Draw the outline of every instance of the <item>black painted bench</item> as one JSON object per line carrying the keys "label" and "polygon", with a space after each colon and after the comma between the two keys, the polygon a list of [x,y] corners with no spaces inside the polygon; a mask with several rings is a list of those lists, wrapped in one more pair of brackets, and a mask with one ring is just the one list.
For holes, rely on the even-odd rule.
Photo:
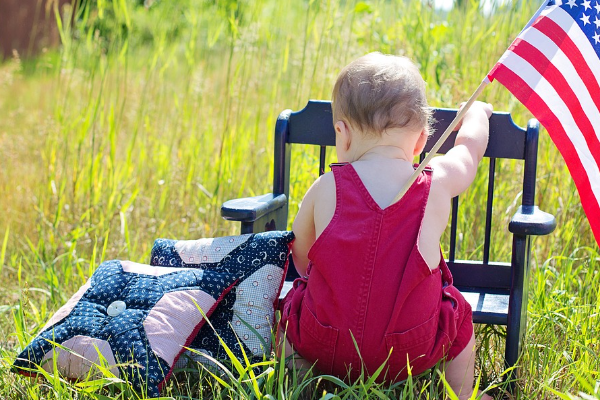
{"label": "black painted bench", "polygon": [[[507,367],[513,366],[518,358],[526,325],[531,236],[551,234],[556,225],[554,216],[539,210],[535,203],[535,190],[539,125],[536,120],[530,120],[526,129],[516,126],[509,113],[495,112],[490,119],[490,140],[485,156],[489,158],[488,181],[485,210],[485,227],[482,259],[478,261],[456,260],[457,230],[459,214],[459,197],[453,199],[449,238],[449,252],[447,261],[454,277],[454,284],[462,292],[473,308],[474,323],[507,325],[505,361]],[[241,221],[241,233],[261,232],[267,230],[286,230],[288,225],[288,206],[291,152],[294,144],[307,144],[320,146],[320,158],[319,173],[323,173],[325,169],[327,147],[335,145],[335,134],[332,122],[331,105],[329,101],[310,101],[305,108],[297,112],[286,110],[279,115],[275,129],[273,192],[262,196],[226,201],[222,207],[222,215],[226,220]],[[521,160],[524,164],[522,170],[522,203],[508,225],[508,232],[505,227],[498,228],[506,232],[502,240],[512,240],[512,254],[510,262],[494,262],[490,260],[490,255],[496,162],[501,159]],[[446,109],[436,109],[434,115],[436,121],[434,137],[430,138],[424,152],[428,151],[456,115],[456,110]],[[293,279],[298,276],[292,265],[288,272],[283,292],[287,292]],[[444,153],[452,147],[456,136],[455,131],[438,152]],[[504,194],[516,198],[518,193]],[[514,174],[510,180],[518,179]]]}

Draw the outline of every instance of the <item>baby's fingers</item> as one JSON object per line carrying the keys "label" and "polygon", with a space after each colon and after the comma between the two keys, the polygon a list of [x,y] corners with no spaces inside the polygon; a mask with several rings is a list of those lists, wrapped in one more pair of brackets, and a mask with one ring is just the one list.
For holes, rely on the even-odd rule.
{"label": "baby's fingers", "polygon": [[487,117],[490,118],[493,112],[493,105],[490,103],[481,103],[483,109],[486,113]]}

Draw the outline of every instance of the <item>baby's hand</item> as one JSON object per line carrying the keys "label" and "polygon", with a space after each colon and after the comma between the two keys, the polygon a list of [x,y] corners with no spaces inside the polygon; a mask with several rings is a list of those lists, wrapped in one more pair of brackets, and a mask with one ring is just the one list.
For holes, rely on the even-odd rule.
{"label": "baby's hand", "polygon": [[458,128],[458,132],[453,147],[443,156],[434,158],[430,163],[435,171],[442,170],[437,181],[445,188],[445,193],[449,199],[462,193],[473,181],[477,171],[477,167],[485,153],[489,138],[489,119],[493,111],[491,104],[480,102],[474,102],[466,112]]}
{"label": "baby's hand", "polygon": [[473,112],[479,112],[483,111],[486,115],[488,119],[489,119],[493,112],[493,107],[490,103],[486,103],[478,101],[475,101],[467,112],[467,115]]}
{"label": "baby's hand", "polygon": [[[457,125],[455,130],[459,130],[462,126],[463,121],[467,119],[476,118],[482,115],[482,112],[485,113],[487,119],[489,119],[493,112],[493,107],[490,103],[486,103],[478,101],[475,101],[467,111],[465,115]],[[466,103],[462,102],[459,107],[458,112],[460,112]]]}

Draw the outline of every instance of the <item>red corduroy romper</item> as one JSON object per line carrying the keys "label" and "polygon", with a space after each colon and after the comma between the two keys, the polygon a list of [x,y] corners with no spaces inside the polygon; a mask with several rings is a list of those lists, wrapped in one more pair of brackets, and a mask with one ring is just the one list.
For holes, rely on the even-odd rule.
{"label": "red corduroy romper", "polygon": [[438,268],[431,271],[422,257],[417,247],[422,222],[431,184],[431,170],[424,171],[400,201],[384,209],[380,208],[369,193],[351,164],[332,164],[336,187],[336,208],[332,220],[310,249],[309,254],[308,279],[299,277],[280,306],[282,312],[281,327],[285,329],[287,339],[301,356],[312,363],[323,373],[355,379],[360,375],[362,367],[368,376],[385,362],[391,352],[385,372],[377,380],[398,381],[408,378],[407,356],[414,376],[430,368],[443,358],[452,359],[464,349],[471,337],[473,331],[471,307],[452,283],[452,276],[442,257]]}

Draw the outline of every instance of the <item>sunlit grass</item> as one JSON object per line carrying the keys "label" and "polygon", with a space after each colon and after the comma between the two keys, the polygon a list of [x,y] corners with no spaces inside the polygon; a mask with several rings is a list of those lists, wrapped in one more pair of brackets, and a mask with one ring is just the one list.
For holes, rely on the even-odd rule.
{"label": "sunlit grass", "polygon": [[[46,52],[36,60],[6,60],[0,67],[0,260],[0,392],[0,398],[123,399],[130,393],[111,386],[94,392],[63,380],[38,383],[8,372],[11,361],[52,314],[88,278],[99,263],[112,257],[147,262],[153,240],[158,237],[188,239],[237,233],[237,227],[220,219],[219,207],[225,199],[262,194],[271,191],[272,135],[277,114],[287,108],[298,110],[311,98],[328,99],[338,70],[354,58],[372,50],[407,55],[421,65],[431,106],[453,107],[467,98],[538,6],[529,1],[498,6],[493,18],[482,16],[474,2],[443,15],[421,2],[292,1],[231,1],[187,0],[178,2],[159,1],[147,10],[124,1],[98,2],[103,8],[78,15],[72,32],[65,22],[62,27],[63,50]],[[541,209],[556,214],[558,226],[554,234],[533,240],[528,332],[518,380],[517,398],[557,398],[563,393],[598,398],[600,302],[597,248],[564,163],[545,133],[541,133],[536,200]],[[507,161],[497,164],[492,259],[508,261],[511,241],[506,228],[520,197],[520,163]],[[385,387],[358,382],[348,388],[330,383],[324,386],[330,398],[376,397],[442,398],[440,380],[436,372],[403,386]],[[483,232],[472,227],[481,225],[483,201],[480,194],[488,182],[483,173],[460,201],[469,204],[459,228],[458,258],[480,258]],[[165,395],[181,398],[227,398],[235,394],[204,373],[182,373],[174,378]],[[503,345],[501,328],[487,327],[479,330],[482,387],[501,382]],[[289,214],[294,215],[301,197],[317,174],[318,155],[312,150],[295,151]],[[268,360],[272,369],[261,379],[262,397],[283,398],[298,396],[299,378],[293,373],[284,373],[280,360]],[[481,95],[497,109],[511,111],[518,124],[525,125],[530,114],[496,82]],[[322,385],[311,392],[314,399],[322,396]]]}

